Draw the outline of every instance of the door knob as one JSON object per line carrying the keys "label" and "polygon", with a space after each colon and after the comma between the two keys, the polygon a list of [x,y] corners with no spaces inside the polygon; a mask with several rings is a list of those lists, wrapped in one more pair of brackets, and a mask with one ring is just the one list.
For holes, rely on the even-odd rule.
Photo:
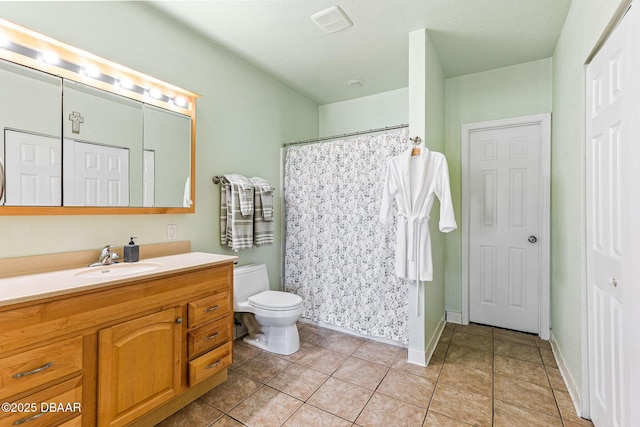
{"label": "door knob", "polygon": [[613,286],[613,287],[617,287],[618,283],[617,279],[613,277],[612,277],[610,278],[609,279],[609,284]]}
{"label": "door knob", "polygon": [[529,243],[536,243],[537,241],[537,237],[532,235],[528,237],[528,239]]}

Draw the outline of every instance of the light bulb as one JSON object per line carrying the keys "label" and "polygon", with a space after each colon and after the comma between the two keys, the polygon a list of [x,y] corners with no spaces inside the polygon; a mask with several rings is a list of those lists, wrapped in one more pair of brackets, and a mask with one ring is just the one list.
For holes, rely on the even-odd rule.
{"label": "light bulb", "polygon": [[160,90],[156,88],[152,88],[149,93],[151,97],[155,99],[159,99],[162,98],[162,94]]}
{"label": "light bulb", "polygon": [[43,51],[39,57],[42,61],[48,64],[54,65],[58,63],[59,62],[59,58],[58,56],[55,52],[51,51]]}
{"label": "light bulb", "polygon": [[0,32],[0,48],[4,47],[8,45],[10,41],[9,39],[4,33]]}
{"label": "light bulb", "polygon": [[184,97],[180,96],[177,96],[175,99],[176,106],[177,105],[181,107],[186,107],[187,103],[187,101]]}

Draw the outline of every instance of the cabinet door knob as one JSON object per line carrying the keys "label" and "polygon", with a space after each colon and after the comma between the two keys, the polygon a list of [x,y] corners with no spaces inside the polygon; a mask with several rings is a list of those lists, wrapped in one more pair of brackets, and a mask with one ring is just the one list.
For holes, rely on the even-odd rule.
{"label": "cabinet door knob", "polygon": [[178,324],[182,324],[183,322],[183,321],[182,317],[178,317],[176,320],[177,325]]}

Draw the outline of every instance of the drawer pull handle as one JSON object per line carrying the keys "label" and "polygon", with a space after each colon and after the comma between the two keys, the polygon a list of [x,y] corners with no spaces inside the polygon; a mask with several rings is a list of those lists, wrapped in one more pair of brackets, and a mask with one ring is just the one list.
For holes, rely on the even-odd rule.
{"label": "drawer pull handle", "polygon": [[220,306],[218,303],[217,305],[210,307],[204,310],[205,313],[207,313],[215,311],[220,308]]}
{"label": "drawer pull handle", "polygon": [[48,413],[48,411],[44,411],[30,417],[21,419],[14,422],[13,423],[14,426],[21,425],[31,421],[33,421],[39,418]]}
{"label": "drawer pull handle", "polygon": [[21,372],[13,375],[13,378],[19,378],[40,372],[45,370],[53,366],[54,362],[50,362],[40,367],[30,371],[25,372]]}
{"label": "drawer pull handle", "polygon": [[205,366],[205,369],[209,369],[217,367],[220,363],[221,363],[222,359],[218,359],[217,361],[209,365]]}
{"label": "drawer pull handle", "polygon": [[215,333],[204,338],[203,337],[203,341],[207,341],[215,338],[219,336],[219,332],[215,332]]}

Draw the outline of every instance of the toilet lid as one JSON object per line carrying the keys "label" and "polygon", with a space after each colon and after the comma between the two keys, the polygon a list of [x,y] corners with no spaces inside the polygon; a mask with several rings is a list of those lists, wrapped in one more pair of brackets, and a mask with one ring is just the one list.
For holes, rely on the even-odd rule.
{"label": "toilet lid", "polygon": [[302,299],[297,295],[288,292],[270,291],[265,291],[248,298],[249,304],[253,307],[269,310],[285,310],[299,308],[302,304]]}

